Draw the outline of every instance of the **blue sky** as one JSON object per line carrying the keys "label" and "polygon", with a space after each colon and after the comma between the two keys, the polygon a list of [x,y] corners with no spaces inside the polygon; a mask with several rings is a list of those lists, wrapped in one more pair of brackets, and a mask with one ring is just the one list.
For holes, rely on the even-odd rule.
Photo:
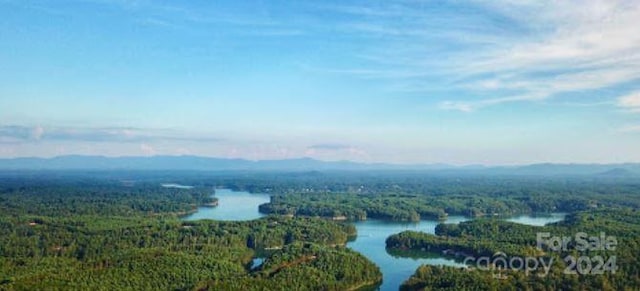
{"label": "blue sky", "polygon": [[546,162],[640,162],[640,1],[190,1],[98,0],[56,1],[0,0],[0,157],[43,156],[82,154],[115,156],[130,155],[195,155],[257,159],[311,157],[326,160],[351,160],[367,162],[481,164],[516,164]]}

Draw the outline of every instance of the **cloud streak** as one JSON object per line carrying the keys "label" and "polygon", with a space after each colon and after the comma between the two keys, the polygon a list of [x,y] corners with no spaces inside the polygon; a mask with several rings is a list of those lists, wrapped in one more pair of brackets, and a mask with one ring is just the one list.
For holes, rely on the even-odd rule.
{"label": "cloud streak", "polygon": [[446,87],[457,94],[450,94],[438,105],[442,109],[470,112],[482,108],[506,103],[543,100],[560,97],[567,93],[586,93],[632,83],[640,79],[640,27],[636,24],[640,16],[640,1],[513,1],[474,1],[463,7],[457,7],[455,3],[446,3],[451,7],[445,8],[426,3],[388,2],[375,4],[320,6],[319,9],[325,9],[351,16],[351,20],[338,24],[341,31],[381,40],[379,44],[361,53],[369,62],[358,68],[343,68],[323,69],[326,73],[349,74],[357,78],[387,80],[395,90],[432,93],[435,84]]}
{"label": "cloud streak", "polygon": [[22,143],[46,141],[65,141],[88,142],[122,142],[129,143],[161,141],[179,141],[202,142],[220,142],[224,139],[214,137],[198,136],[189,135],[185,133],[170,130],[148,129],[125,127],[106,127],[100,128],[66,127],[57,127],[45,128],[41,126],[29,127],[31,126],[8,125],[6,126],[0,126],[0,143]]}
{"label": "cloud streak", "polygon": [[[547,2],[522,5],[506,3],[492,7],[507,14],[516,15],[527,22],[540,25],[531,28],[545,30],[540,26],[549,25],[545,32],[532,39],[506,41],[506,46],[487,52],[479,58],[473,59],[465,66],[461,66],[459,72],[469,78],[478,80],[469,84],[470,89],[495,93],[507,90],[519,91],[519,94],[510,98],[495,98],[458,102],[457,107],[464,109],[475,109],[508,102],[542,100],[557,97],[563,93],[574,92],[584,92],[611,87],[638,80],[640,76],[640,29],[637,25],[637,20],[640,16],[640,6],[639,2],[625,1]],[[527,15],[522,11],[535,11]]]}
{"label": "cloud streak", "polygon": [[618,131],[624,133],[640,133],[640,125],[631,125],[629,126],[625,126],[619,129]]}
{"label": "cloud streak", "polygon": [[307,149],[312,150],[327,150],[332,151],[341,150],[345,150],[351,148],[351,146],[343,144],[316,144],[308,147]]}
{"label": "cloud streak", "polygon": [[332,158],[348,156],[352,159],[370,158],[369,154],[364,150],[358,147],[353,146],[344,144],[332,143],[325,143],[323,144],[318,144],[312,145],[307,148],[304,153],[307,156],[322,158],[327,158],[332,159]]}
{"label": "cloud streak", "polygon": [[623,96],[618,98],[617,106],[622,108],[630,112],[636,113],[640,113],[640,92],[635,92],[628,95]]}
{"label": "cloud streak", "polygon": [[[640,29],[636,23],[640,15],[640,6],[637,2],[615,1],[590,1],[579,4],[580,8],[576,9],[577,3],[549,2],[544,7],[534,4],[534,11],[540,12],[524,19],[533,23],[550,23],[552,27],[551,31],[533,40],[516,41],[507,46],[471,62],[466,66],[461,67],[460,72],[470,77],[491,75],[491,78],[481,78],[470,85],[471,89],[492,92],[503,90],[519,90],[522,94],[509,98],[499,98],[465,102],[457,107],[476,109],[491,105],[516,101],[549,99],[568,92],[583,92],[611,87],[638,80],[640,76]],[[532,8],[526,5],[511,5],[510,11]]]}

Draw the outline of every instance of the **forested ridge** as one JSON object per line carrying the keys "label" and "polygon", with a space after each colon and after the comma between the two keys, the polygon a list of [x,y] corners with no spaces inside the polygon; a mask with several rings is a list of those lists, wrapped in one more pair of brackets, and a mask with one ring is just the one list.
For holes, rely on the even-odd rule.
{"label": "forested ridge", "polygon": [[440,219],[450,215],[460,215],[470,217],[507,217],[521,214],[581,211],[605,207],[640,207],[638,196],[640,188],[636,180],[618,179],[571,177],[548,178],[534,177],[484,177],[466,176],[460,177],[420,175],[415,173],[408,173],[404,175],[392,174],[388,176],[347,174],[343,177],[314,173],[308,175],[294,176],[289,184],[281,183],[282,179],[275,176],[271,185],[260,180],[252,181],[241,180],[228,182],[237,189],[259,192],[274,193],[271,202],[261,206],[260,211],[267,213],[330,217],[345,217],[352,220],[361,220],[369,218],[385,219],[399,221],[417,221],[421,219]]}

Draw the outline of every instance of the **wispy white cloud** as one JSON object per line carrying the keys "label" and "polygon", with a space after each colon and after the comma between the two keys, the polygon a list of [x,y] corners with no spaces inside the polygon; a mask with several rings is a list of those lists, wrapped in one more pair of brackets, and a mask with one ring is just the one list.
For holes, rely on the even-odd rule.
{"label": "wispy white cloud", "polygon": [[628,125],[630,126],[625,126],[620,128],[618,131],[624,133],[640,133],[640,125]]}
{"label": "wispy white cloud", "polygon": [[343,150],[351,148],[351,146],[343,144],[316,144],[308,147],[307,149],[312,150]]}
{"label": "wispy white cloud", "polygon": [[[74,2],[88,3],[98,6],[119,9],[134,23],[141,25],[163,29],[179,30],[190,33],[195,32],[205,33],[210,32],[212,28],[221,27],[227,28],[226,33],[237,35],[268,37],[277,37],[298,36],[306,33],[302,27],[290,21],[283,21],[270,16],[269,12],[259,8],[251,10],[230,10],[227,5],[223,5],[214,2],[196,5],[185,2],[162,3],[157,1],[141,0],[70,0]],[[14,5],[42,11],[49,14],[65,14],[64,10],[57,9],[56,5],[29,0],[6,2]]]}
{"label": "wispy white cloud", "polygon": [[617,103],[618,106],[630,112],[640,113],[640,92],[635,92],[618,98]]}
{"label": "wispy white cloud", "polygon": [[42,126],[38,125],[39,126],[34,127],[31,132],[31,138],[37,140],[41,139],[44,133],[44,129]]}
{"label": "wispy white cloud", "polygon": [[557,102],[553,104],[559,106],[576,107],[594,107],[611,106],[615,106],[616,102],[614,101],[603,101],[599,102]]}
{"label": "wispy white cloud", "polygon": [[440,103],[440,108],[447,110],[456,110],[464,112],[471,112],[484,107],[504,103],[522,101],[540,101],[546,99],[548,95],[538,92],[530,92],[532,93],[496,98],[484,99],[477,101],[444,101]]}
{"label": "wispy white cloud", "polygon": [[[513,4],[508,1],[491,7],[503,13],[515,15],[532,24],[543,24],[536,28],[544,31],[532,39],[507,39],[505,45],[492,51],[487,51],[475,57],[471,55],[467,65],[460,66],[456,71],[462,75],[469,77],[488,75],[491,77],[465,84],[473,90],[481,90],[498,93],[502,90],[518,90],[523,93],[515,98],[503,98],[463,101],[466,107],[478,108],[501,103],[526,100],[537,100],[551,98],[567,92],[580,92],[610,87],[640,79],[640,27],[636,24],[640,16],[640,3],[636,1],[571,1],[523,3]],[[523,11],[530,11],[526,15]]]}
{"label": "wispy white cloud", "polygon": [[197,135],[171,130],[161,129],[147,129],[127,127],[106,127],[100,128],[78,127],[53,127],[31,126],[8,125],[6,126],[0,126],[0,143],[23,143],[45,141],[68,141],[91,142],[123,142],[127,143],[138,142],[165,141],[215,142],[219,142],[223,140],[220,138]]}
{"label": "wispy white cloud", "polygon": [[[468,101],[445,101],[441,103],[441,107],[445,109],[459,109],[462,111],[471,111],[488,106],[519,101],[540,101],[554,97],[561,93],[578,92],[582,92],[614,86],[640,78],[640,67],[636,68],[620,67],[612,67],[604,69],[591,70],[574,73],[554,74],[545,77],[529,78],[525,76],[505,76],[473,82],[464,86],[472,90],[477,91],[495,92],[503,90],[516,90],[522,93],[511,96]],[[609,105],[615,102],[597,102],[597,104],[604,105]],[[457,106],[446,106],[451,104],[457,104]],[[467,108],[471,110],[463,110],[459,108]]]}
{"label": "wispy white cloud", "polygon": [[318,73],[335,74],[349,76],[355,76],[359,78],[366,79],[380,80],[381,79],[387,80],[392,79],[402,79],[422,77],[428,76],[430,72],[425,72],[413,70],[396,70],[374,69],[347,69],[325,68],[314,67],[306,64],[298,64],[301,68],[307,71]]}
{"label": "wispy white cloud", "polygon": [[[613,87],[640,79],[640,2],[623,0],[561,1],[504,1],[473,1],[456,10],[456,3],[447,3],[450,7],[442,9],[432,3],[412,2],[389,2],[372,4],[320,6],[320,8],[353,16],[350,20],[339,25],[339,30],[383,40],[379,44],[360,53],[369,63],[357,68],[325,69],[326,72],[349,74],[355,77],[386,79],[398,90],[407,89],[427,92],[434,87],[434,83],[464,92],[459,99],[443,100],[439,108],[451,110],[469,111],[509,102],[538,101],[557,97],[569,92],[585,92]],[[415,86],[422,80],[425,86]]]}
{"label": "wispy white cloud", "polygon": [[152,146],[146,143],[142,143],[141,145],[140,143],[140,150],[141,150],[143,154],[151,156],[156,154],[157,153],[156,149]]}
{"label": "wispy white cloud", "polygon": [[148,17],[138,18],[136,22],[142,24],[142,25],[158,27],[175,29],[180,28],[184,28],[184,26],[179,25],[174,22],[156,17],[152,17],[150,16]]}
{"label": "wispy white cloud", "polygon": [[318,144],[312,145],[307,148],[304,153],[305,156],[327,159],[345,158],[359,160],[369,158],[369,155],[366,150],[358,147],[344,144],[330,143],[326,143],[324,144]]}

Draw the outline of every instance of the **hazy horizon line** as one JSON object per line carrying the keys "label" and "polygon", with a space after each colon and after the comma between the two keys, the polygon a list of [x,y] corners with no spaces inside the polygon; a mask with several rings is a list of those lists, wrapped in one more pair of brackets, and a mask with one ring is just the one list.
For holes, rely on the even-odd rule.
{"label": "hazy horizon line", "polygon": [[280,161],[303,160],[309,160],[328,163],[339,163],[344,162],[365,165],[411,166],[444,166],[460,168],[471,167],[485,167],[489,168],[512,167],[538,165],[591,165],[595,166],[600,165],[619,165],[640,164],[640,162],[629,161],[621,162],[588,162],[590,161],[578,162],[574,161],[570,162],[561,162],[545,161],[526,163],[504,163],[500,164],[478,163],[464,163],[424,162],[407,163],[399,162],[375,161],[362,161],[343,159],[334,160],[318,158],[306,156],[266,159],[255,159],[239,157],[210,156],[204,155],[182,154],[168,154],[146,155],[101,155],[79,154],[68,154],[64,155],[42,156],[28,156],[0,157],[0,160],[35,159],[50,160],[58,158],[71,157],[92,157],[112,159],[125,158],[149,158],[170,157],[177,158],[184,157],[212,159],[227,160],[238,160],[250,162]]}

